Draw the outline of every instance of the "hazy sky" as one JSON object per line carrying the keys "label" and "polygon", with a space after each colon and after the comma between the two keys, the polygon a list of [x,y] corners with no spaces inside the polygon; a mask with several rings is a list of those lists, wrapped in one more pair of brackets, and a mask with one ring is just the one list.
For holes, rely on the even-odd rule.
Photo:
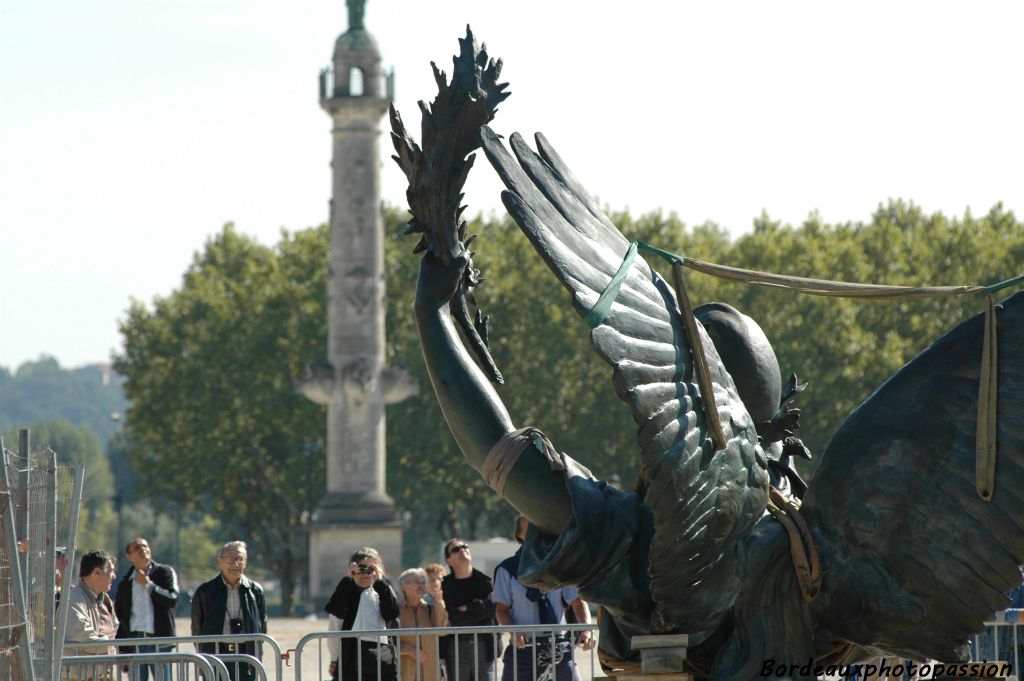
{"label": "hazy sky", "polygon": [[[827,222],[865,220],[889,196],[911,199],[928,211],[984,213],[998,200],[1019,214],[1024,206],[1024,138],[1020,38],[1024,7],[1020,2],[624,2],[440,0],[368,0],[366,23],[397,75],[397,105],[407,121],[419,121],[415,101],[434,97],[430,60],[448,70],[467,22],[500,58],[512,93],[493,124],[500,133],[543,131],[592,193],[614,208],[675,211],[688,225],[712,220],[739,234],[761,213],[795,224],[816,209]],[[2,0],[0,15],[0,365],[12,368],[45,352],[68,366],[106,360],[119,343],[116,325],[133,297],[146,301],[174,290],[195,251],[228,220],[269,245],[283,228],[300,229],[325,221],[329,196],[330,122],[317,103],[317,75],[348,23],[343,0],[76,0]],[[471,212],[500,210],[498,183],[486,163],[478,163],[466,189]],[[402,205],[404,182],[382,138],[384,200]]]}

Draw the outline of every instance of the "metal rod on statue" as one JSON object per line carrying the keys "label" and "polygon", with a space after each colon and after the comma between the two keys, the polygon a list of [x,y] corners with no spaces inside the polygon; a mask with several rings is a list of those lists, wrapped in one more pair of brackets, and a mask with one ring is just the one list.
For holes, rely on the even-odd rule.
{"label": "metal rod on statue", "polygon": [[688,344],[689,344],[694,364],[694,377],[700,391],[703,408],[708,425],[708,429],[715,451],[724,449],[726,443],[717,406],[703,345],[690,302],[685,289],[682,273],[682,263],[676,259],[673,263],[673,278],[679,310]]}

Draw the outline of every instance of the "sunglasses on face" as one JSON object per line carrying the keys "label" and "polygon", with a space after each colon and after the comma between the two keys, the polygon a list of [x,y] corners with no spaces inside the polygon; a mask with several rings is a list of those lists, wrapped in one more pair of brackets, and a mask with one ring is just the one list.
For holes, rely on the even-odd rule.
{"label": "sunglasses on face", "polygon": [[462,551],[469,549],[469,545],[462,543],[464,544],[458,544],[450,547],[449,552],[449,556]]}
{"label": "sunglasses on face", "polygon": [[359,565],[358,564],[356,569],[358,573],[363,574],[372,574],[376,571],[376,567],[372,565],[363,564]]}

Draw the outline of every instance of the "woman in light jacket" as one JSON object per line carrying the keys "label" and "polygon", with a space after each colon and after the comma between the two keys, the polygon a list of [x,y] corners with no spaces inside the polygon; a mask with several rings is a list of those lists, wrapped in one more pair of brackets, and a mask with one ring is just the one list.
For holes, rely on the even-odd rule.
{"label": "woman in light jacket", "polygon": [[[434,603],[427,603],[424,599],[428,583],[427,572],[421,568],[415,568],[404,571],[399,577],[401,599],[399,622],[401,628],[424,628],[448,626],[448,616],[441,594],[432,594]],[[437,635],[402,635],[400,643],[401,681],[437,681],[441,678]]]}

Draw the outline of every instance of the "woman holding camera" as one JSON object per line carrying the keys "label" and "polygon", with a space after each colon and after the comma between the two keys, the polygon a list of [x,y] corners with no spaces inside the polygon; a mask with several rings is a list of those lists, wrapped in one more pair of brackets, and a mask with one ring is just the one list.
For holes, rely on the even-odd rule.
{"label": "woman holding camera", "polygon": [[[384,567],[379,553],[374,548],[363,548],[356,551],[350,559],[347,576],[341,580],[325,607],[326,611],[340,622],[340,629],[344,631],[382,631],[394,624],[400,613],[395,592],[384,579]],[[348,681],[397,681],[396,657],[394,646],[385,634],[364,634],[354,637],[327,640],[331,656],[330,671],[332,678]]]}

